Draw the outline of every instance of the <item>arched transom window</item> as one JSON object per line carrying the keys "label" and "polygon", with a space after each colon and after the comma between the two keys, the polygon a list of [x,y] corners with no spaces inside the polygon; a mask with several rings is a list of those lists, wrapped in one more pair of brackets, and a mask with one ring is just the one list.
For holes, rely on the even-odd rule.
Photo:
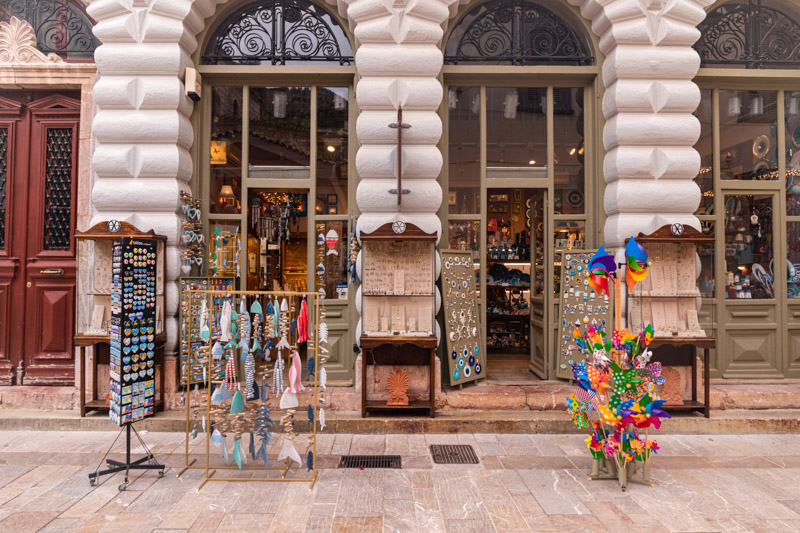
{"label": "arched transom window", "polygon": [[12,16],[26,21],[32,26],[36,35],[37,47],[44,54],[55,53],[70,59],[92,59],[95,48],[101,44],[92,32],[93,23],[78,4],[70,1],[50,0],[0,0],[0,21],[8,22]]}
{"label": "arched transom window", "polygon": [[343,29],[332,15],[322,8],[305,0],[259,0],[237,10],[223,21],[214,31],[208,43],[202,59],[203,64],[234,64],[255,65],[262,64],[283,65],[302,64],[312,62],[332,62],[349,65],[353,61],[351,45]]}
{"label": "arched transom window", "polygon": [[699,27],[701,36],[695,47],[701,58],[703,66],[712,67],[777,68],[795,68],[800,66],[800,16],[788,10],[764,3],[760,0],[745,0],[725,3],[710,11],[704,21]]}
{"label": "arched transom window", "polygon": [[549,8],[533,2],[522,0],[501,0],[487,2],[473,8],[461,19],[453,30],[445,49],[445,64],[467,63],[471,64],[526,65],[558,64],[565,65],[590,65],[594,63],[589,46],[582,34],[564,17]]}

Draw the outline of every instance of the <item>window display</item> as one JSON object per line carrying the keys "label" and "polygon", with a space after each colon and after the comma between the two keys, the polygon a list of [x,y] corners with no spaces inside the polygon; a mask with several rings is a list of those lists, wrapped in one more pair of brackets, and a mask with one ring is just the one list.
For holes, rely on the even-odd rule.
{"label": "window display", "polygon": [[725,297],[729,299],[774,299],[773,229],[772,221],[773,195],[756,195],[732,194],[724,196],[726,217],[725,236],[725,258],[726,262]]}
{"label": "window display", "polygon": [[724,180],[778,180],[777,113],[777,91],[757,91],[719,90],[720,138],[720,177]]}

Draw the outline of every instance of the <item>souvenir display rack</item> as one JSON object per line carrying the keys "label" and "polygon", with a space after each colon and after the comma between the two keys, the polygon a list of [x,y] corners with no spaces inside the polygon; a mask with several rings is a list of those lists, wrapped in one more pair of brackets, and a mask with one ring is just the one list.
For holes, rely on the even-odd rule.
{"label": "souvenir display rack", "polygon": [[[654,359],[666,365],[680,365],[691,366],[692,399],[684,401],[683,405],[664,405],[667,410],[701,411],[708,418],[710,414],[710,350],[716,346],[716,339],[703,331],[699,324],[697,307],[701,297],[696,278],[696,254],[698,245],[714,245],[714,235],[704,234],[692,227],[678,224],[664,226],[649,235],[640,233],[635,239],[647,250],[651,263],[648,277],[636,287],[627,300],[628,316],[628,327],[635,331],[640,325],[652,322],[656,334],[649,347],[654,350]],[[698,401],[697,365],[697,349],[703,349],[703,372],[704,398]]]}
{"label": "souvenir display rack", "polygon": [[610,327],[612,323],[612,305],[608,295],[600,295],[590,287],[588,265],[597,250],[570,250],[561,253],[561,287],[559,313],[560,317],[556,374],[558,378],[573,379],[572,361],[581,359],[581,355],[573,339],[574,326],[581,328],[594,320],[599,324],[605,323]]}
{"label": "souvenir display rack", "polygon": [[475,273],[470,251],[445,250],[441,252],[442,262],[442,290],[446,344],[449,381],[451,386],[458,385],[486,378],[484,370],[485,358],[480,349],[480,329],[474,277]]}
{"label": "souvenir display rack", "polygon": [[[205,374],[196,384],[206,384],[205,391],[187,391],[185,459],[184,467],[177,473],[178,477],[189,469],[203,470],[204,474],[198,490],[210,481],[309,482],[312,489],[316,479],[316,434],[325,428],[325,406],[327,389],[327,375],[324,365],[329,355],[325,310],[319,304],[319,294],[294,292],[187,290],[189,299],[207,302],[200,310],[203,329],[208,328],[208,341],[198,348],[194,342],[188,346],[187,363],[190,368],[199,363],[205,364]],[[242,438],[245,433],[257,434],[270,433],[273,444],[277,438],[285,446],[277,458],[280,462],[287,445],[296,451],[295,444],[303,438],[294,431],[294,415],[298,411],[308,412],[309,429],[308,446],[301,467],[310,475],[299,477],[288,477],[293,461],[290,453],[282,466],[268,466],[267,443],[257,455],[258,459],[247,459],[247,445]],[[189,442],[201,433],[205,434],[205,463],[199,465],[189,457]],[[292,382],[302,391],[300,373],[307,376],[307,385],[311,392],[307,409],[298,403],[297,393],[292,391]],[[217,445],[225,449],[226,464],[211,464],[212,440],[216,437],[225,442]],[[238,448],[241,466],[227,463],[227,437],[230,432],[234,437],[234,462]],[[280,475],[236,477],[216,475],[217,471],[231,473],[238,471],[263,471]],[[216,298],[240,310],[225,322],[225,306],[220,310],[211,303]],[[301,343],[305,345],[307,368],[301,370],[299,353]],[[238,393],[248,397],[237,411],[235,407]],[[231,325],[230,339],[223,337],[222,324]],[[187,320],[191,322],[197,309],[190,305]],[[244,370],[239,372],[236,362],[245,359]],[[289,387],[283,388],[284,376],[288,376]],[[266,310],[274,305],[279,308],[271,313]],[[249,461],[256,461],[258,465],[245,465]],[[314,372],[307,367],[312,360]],[[258,312],[255,307],[256,303],[263,308]],[[301,332],[305,330],[308,336],[304,338]]]}
{"label": "souvenir display rack", "polygon": [[[437,235],[426,233],[414,225],[398,221],[385,224],[370,234],[361,233],[362,249],[362,333],[359,341],[362,351],[362,418],[371,410],[398,409],[427,409],[431,417],[435,417],[435,352],[437,344],[435,313],[435,246]],[[374,365],[390,365],[429,366],[429,399],[409,401],[408,405],[389,405],[384,401],[367,399],[367,363]]]}
{"label": "souvenir display rack", "polygon": [[[187,382],[188,370],[188,346],[191,338],[195,352],[203,342],[200,336],[198,313],[196,311],[192,321],[188,321],[189,313],[189,306],[194,306],[195,310],[199,310],[203,297],[195,295],[192,299],[188,291],[209,290],[227,292],[234,289],[235,278],[191,277],[181,277],[179,281],[180,296],[179,317],[179,323],[181,327],[180,350],[180,372],[181,382],[187,387],[202,379],[202,365],[197,364],[193,365],[193,371],[189,382]],[[216,313],[221,309],[223,298],[218,297],[211,300],[211,305],[216,306]]]}
{"label": "souvenir display rack", "polygon": [[[77,265],[80,265],[76,291],[76,334],[73,340],[79,350],[80,370],[80,416],[84,417],[87,412],[109,410],[109,400],[98,397],[98,364],[109,364],[112,276],[112,247],[115,240],[123,238],[154,239],[157,243],[155,330],[154,337],[155,365],[158,375],[157,394],[154,411],[164,410],[164,379],[163,366],[166,337],[163,324],[166,262],[166,236],[156,234],[153,230],[142,232],[131,224],[123,221],[112,220],[107,222],[100,222],[88,230],[76,232]],[[86,369],[87,350],[90,346],[93,350],[93,362],[90,369]],[[86,393],[88,372],[92,381],[92,397],[88,399]]]}

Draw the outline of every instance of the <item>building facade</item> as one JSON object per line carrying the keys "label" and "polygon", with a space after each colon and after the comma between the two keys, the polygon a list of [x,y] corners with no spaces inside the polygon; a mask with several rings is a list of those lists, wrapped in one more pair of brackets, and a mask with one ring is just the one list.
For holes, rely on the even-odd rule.
{"label": "building facade", "polygon": [[[354,381],[360,314],[358,283],[349,283],[349,237],[400,220],[439,234],[438,249],[470,249],[478,266],[482,338],[488,371],[505,360],[522,360],[540,379],[557,377],[559,261],[564,250],[623,248],[626,238],[678,222],[715,235],[715,246],[700,251],[698,272],[702,298],[700,321],[719,340],[712,361],[712,377],[797,378],[800,350],[800,177],[800,89],[800,5],[790,2],[633,1],[417,0],[133,0],[92,0],[85,11],[99,45],[87,65],[67,59],[61,69],[96,69],[98,81],[79,95],[80,117],[92,116],[91,135],[79,148],[74,206],[80,230],[114,218],[168,236],[166,325],[169,354],[178,351],[178,277],[187,274],[238,277],[239,288],[268,290],[277,286],[324,291],[334,355],[327,368],[332,379],[344,385]],[[181,191],[201,199],[206,242],[221,252],[193,265],[182,256]],[[85,87],[50,78],[21,83],[20,61],[2,53],[9,44],[0,44],[1,91]],[[3,383],[15,383],[19,360],[11,333],[4,332]],[[199,102],[187,99],[184,81],[188,66],[201,74]],[[7,303],[23,297],[22,277],[7,273]],[[288,238],[271,239],[282,231],[281,216],[288,214]],[[10,1],[0,1],[1,20],[10,20]],[[224,254],[237,242],[238,260]]]}

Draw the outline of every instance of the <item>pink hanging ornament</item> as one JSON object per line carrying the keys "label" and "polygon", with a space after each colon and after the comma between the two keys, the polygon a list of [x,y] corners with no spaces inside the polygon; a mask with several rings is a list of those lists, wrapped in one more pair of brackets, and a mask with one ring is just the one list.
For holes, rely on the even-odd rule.
{"label": "pink hanging ornament", "polygon": [[308,342],[309,338],[309,316],[307,304],[305,299],[301,302],[301,307],[297,322],[298,338],[298,343],[303,343]]}

